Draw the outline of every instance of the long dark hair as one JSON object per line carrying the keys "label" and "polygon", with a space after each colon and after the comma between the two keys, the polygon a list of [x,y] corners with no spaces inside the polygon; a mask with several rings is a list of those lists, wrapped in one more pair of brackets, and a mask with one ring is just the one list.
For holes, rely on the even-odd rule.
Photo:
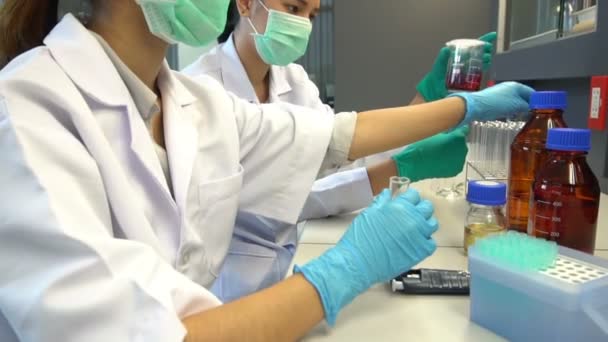
{"label": "long dark hair", "polygon": [[218,38],[218,43],[224,43],[228,40],[229,36],[233,33],[240,20],[240,15],[236,4],[236,0],[231,0],[227,14],[227,21],[226,26],[224,31]]}
{"label": "long dark hair", "polygon": [[4,66],[17,56],[26,51],[37,46],[41,45],[43,40],[57,23],[57,16],[58,0],[5,0],[0,7],[0,67]]}

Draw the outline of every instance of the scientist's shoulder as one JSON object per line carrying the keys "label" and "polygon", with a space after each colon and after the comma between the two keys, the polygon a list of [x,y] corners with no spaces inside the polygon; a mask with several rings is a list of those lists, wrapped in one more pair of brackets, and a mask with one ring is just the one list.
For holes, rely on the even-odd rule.
{"label": "scientist's shoulder", "polygon": [[296,63],[292,63],[288,65],[283,67],[276,67],[284,76],[289,84],[294,85],[302,85],[307,84],[310,80],[309,76],[304,67]]}
{"label": "scientist's shoulder", "polygon": [[55,71],[60,71],[60,68],[54,60],[48,48],[44,46],[40,46],[23,53],[16,57],[0,70],[0,82],[4,83],[19,80],[46,80],[50,78],[44,76]]}
{"label": "scientist's shoulder", "polygon": [[32,114],[52,111],[50,107],[60,104],[63,99],[73,96],[77,89],[53,57],[49,49],[44,46],[39,46],[24,53],[15,58],[0,71],[0,98],[10,110],[4,109],[4,114],[17,115],[25,115],[26,111]]}
{"label": "scientist's shoulder", "polygon": [[192,77],[197,77],[201,75],[207,75],[211,76],[217,80],[221,77],[221,70],[222,66],[221,59],[222,58],[221,47],[224,46],[220,44],[208,52],[202,55],[198,58],[191,64],[183,69],[182,73]]}
{"label": "scientist's shoulder", "polygon": [[196,75],[194,76],[188,75],[178,71],[173,71],[175,76],[195,97],[204,99],[207,98],[215,102],[220,101],[229,101],[229,96],[223,85],[215,78],[207,74]]}

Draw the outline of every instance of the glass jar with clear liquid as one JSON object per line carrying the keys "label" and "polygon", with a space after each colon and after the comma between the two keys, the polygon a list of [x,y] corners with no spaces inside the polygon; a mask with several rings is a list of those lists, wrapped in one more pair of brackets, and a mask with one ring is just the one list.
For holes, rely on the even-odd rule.
{"label": "glass jar with clear liquid", "polygon": [[510,160],[507,214],[507,228],[524,233],[527,232],[530,204],[530,190],[538,169],[547,159],[546,146],[547,136],[549,129],[567,127],[566,123],[563,118],[563,112],[567,105],[567,92],[534,92],[530,98],[531,117],[512,143]]}
{"label": "glass jar with clear liquid", "polygon": [[555,241],[560,245],[588,253],[593,254],[595,244],[601,191],[596,177],[587,163],[586,158],[587,153],[590,149],[591,137],[591,131],[584,129],[554,129],[549,132],[547,146],[549,153],[548,161],[539,170],[532,189],[531,203],[532,207],[528,231],[530,235]]}
{"label": "glass jar with clear liquid", "polygon": [[506,184],[492,181],[470,181],[468,187],[467,200],[470,206],[465,223],[465,232],[464,245],[465,255],[468,255],[468,248],[474,244],[476,240],[489,236],[502,233],[506,230],[506,220],[504,212],[504,206],[506,203],[506,195],[507,191]]}

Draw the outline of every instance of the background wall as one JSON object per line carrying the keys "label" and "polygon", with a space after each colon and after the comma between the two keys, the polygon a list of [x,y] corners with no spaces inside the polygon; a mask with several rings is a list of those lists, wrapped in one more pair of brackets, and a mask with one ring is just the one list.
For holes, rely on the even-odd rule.
{"label": "background wall", "polygon": [[457,38],[475,38],[496,28],[496,0],[460,0],[456,1],[442,0],[376,0],[372,1],[352,0],[335,0],[334,9],[335,20],[336,110],[360,110],[408,104],[415,93],[415,86],[431,68],[439,50],[447,41]]}
{"label": "background wall", "polygon": [[[608,75],[608,62],[605,56],[608,51],[608,3],[604,1],[598,1],[597,31],[536,46],[519,50],[515,50],[497,55],[494,62],[494,78],[499,81],[510,80],[517,80],[529,83],[538,90],[564,90],[568,92],[568,99],[569,105],[565,115],[566,121],[570,127],[579,128],[587,128],[590,109],[590,82],[591,76]],[[592,148],[587,159],[599,181],[603,192],[608,193],[608,130],[592,131]]]}
{"label": "background wall", "polygon": [[306,54],[297,62],[303,66],[308,73],[311,80],[319,87],[320,97],[323,102],[333,106],[335,95],[335,46],[334,23],[334,6],[335,0],[320,0],[321,8],[319,14],[315,19],[309,45]]}

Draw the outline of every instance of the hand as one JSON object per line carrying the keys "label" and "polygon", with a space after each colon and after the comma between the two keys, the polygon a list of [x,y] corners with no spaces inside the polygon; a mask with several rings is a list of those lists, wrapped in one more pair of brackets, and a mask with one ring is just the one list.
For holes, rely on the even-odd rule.
{"label": "hand", "polygon": [[433,216],[433,205],[427,201],[421,201],[419,194],[415,190],[411,190],[392,200],[390,191],[386,189],[376,199],[372,205],[356,218],[338,244],[320,257],[301,267],[296,266],[295,271],[303,274],[306,278],[317,290],[323,303],[327,323],[334,325],[338,312],[358,295],[377,283],[387,281],[400,274],[407,271],[433,253],[436,249],[436,244],[431,236],[438,228],[438,222]]}
{"label": "hand", "polygon": [[468,149],[466,141],[469,131],[469,126],[464,126],[448,133],[441,133],[426,139],[410,145],[403,151],[397,154],[392,157],[397,167],[399,176],[403,177],[407,177],[413,182],[431,178],[447,178],[457,176],[463,169]]}
{"label": "hand", "polygon": [[531,95],[534,91],[534,89],[516,82],[504,82],[479,92],[471,93],[454,93],[448,97],[460,97],[465,100],[466,106],[466,110],[465,119],[461,122],[459,126],[467,125],[473,121],[488,121],[505,118],[511,118],[520,113],[524,113],[529,111],[529,100]]}
{"label": "hand", "polygon": [[[449,94],[446,85],[446,81],[449,58],[451,53],[449,47],[443,47],[440,51],[431,70],[423,79],[416,88],[422,97],[428,102],[439,100],[444,98]],[[491,65],[492,57],[494,46],[493,44],[497,37],[496,32],[489,32],[478,39],[486,42],[484,55],[483,58],[483,67],[484,71],[489,69]]]}

